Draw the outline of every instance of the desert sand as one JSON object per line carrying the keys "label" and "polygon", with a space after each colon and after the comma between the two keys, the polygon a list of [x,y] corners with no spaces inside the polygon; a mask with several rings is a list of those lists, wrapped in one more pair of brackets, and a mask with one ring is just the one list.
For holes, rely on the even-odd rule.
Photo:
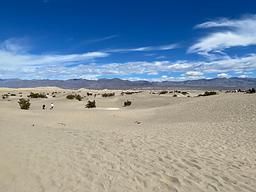
{"label": "desert sand", "polygon": [[[153,192],[198,192],[202,191],[243,192],[256,192],[256,95],[239,93],[221,93],[217,95],[204,97],[193,97],[205,91],[189,91],[191,97],[180,96],[174,97],[170,94],[161,95],[151,94],[147,91],[130,95],[121,96],[119,91],[113,91],[117,94],[113,97],[105,98],[97,95],[96,100],[97,109],[85,109],[88,97],[80,101],[66,99],[66,95],[72,92],[80,94],[84,96],[88,90],[84,89],[74,91],[55,88],[13,89],[0,88],[0,95],[7,93],[17,94],[6,99],[0,98],[0,192],[7,192]],[[30,91],[50,93],[57,90],[56,96],[45,99],[30,99],[32,107],[28,110],[21,110],[17,102],[21,92],[24,99]],[[123,102],[128,99],[132,101],[132,105],[128,107],[122,107]],[[89,90],[94,93],[113,92],[105,90]],[[52,101],[55,106],[53,110],[48,110]],[[47,110],[41,110],[42,104],[46,104]],[[91,101],[94,96],[90,96]]]}

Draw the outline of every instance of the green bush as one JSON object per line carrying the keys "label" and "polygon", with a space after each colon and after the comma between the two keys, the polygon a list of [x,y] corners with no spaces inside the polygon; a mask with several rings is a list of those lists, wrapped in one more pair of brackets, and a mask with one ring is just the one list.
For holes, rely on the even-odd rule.
{"label": "green bush", "polygon": [[66,98],[71,100],[72,99],[76,98],[75,97],[75,95],[71,94],[69,95],[67,95]]}
{"label": "green bush", "polygon": [[113,93],[104,93],[103,92],[102,97],[108,97],[115,96],[115,95],[114,91]]}
{"label": "green bush", "polygon": [[82,96],[78,94],[74,96],[76,97],[75,98],[79,101],[83,100],[82,99]]}
{"label": "green bush", "polygon": [[78,94],[69,94],[71,95],[67,95],[66,98],[71,100],[74,99],[78,99],[76,100],[80,101],[82,100],[82,96]]}
{"label": "green bush", "polygon": [[125,101],[123,106],[126,107],[131,105],[132,103],[132,102],[128,100],[126,101]]}
{"label": "green bush", "polygon": [[160,90],[159,95],[163,94],[167,94],[169,92],[167,91],[161,91]]}
{"label": "green bush", "polygon": [[248,90],[247,89],[246,93],[251,94],[256,93],[256,90],[253,88]]}
{"label": "green bush", "polygon": [[96,104],[95,100],[93,101],[88,101],[86,105],[86,108],[96,108]]}
{"label": "green bush", "polygon": [[35,93],[31,92],[29,96],[28,94],[28,97],[33,98],[47,98],[47,96],[43,93]]}
{"label": "green bush", "polygon": [[9,97],[9,95],[7,94],[3,94],[2,97],[2,99],[5,99]]}
{"label": "green bush", "polygon": [[190,94],[188,92],[184,91],[181,92],[182,95],[185,95]]}
{"label": "green bush", "polygon": [[30,107],[30,100],[28,99],[21,98],[21,100],[20,98],[18,102],[21,109],[28,110]]}
{"label": "green bush", "polygon": [[217,95],[217,92],[213,91],[207,91],[203,94],[199,94],[198,97],[202,96],[206,96]]}

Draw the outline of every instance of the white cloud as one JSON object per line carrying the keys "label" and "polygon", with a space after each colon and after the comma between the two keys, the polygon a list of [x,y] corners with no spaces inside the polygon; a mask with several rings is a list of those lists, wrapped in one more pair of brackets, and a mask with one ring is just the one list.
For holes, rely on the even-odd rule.
{"label": "white cloud", "polygon": [[[179,80],[204,78],[209,73],[226,73],[231,71],[238,72],[243,71],[237,75],[241,75],[246,74],[251,75],[250,71],[256,70],[256,55],[249,55],[245,57],[217,60],[219,61],[199,61],[195,62],[191,61],[178,61],[174,62],[168,61],[154,61],[150,62],[142,61],[118,63],[105,63],[100,65],[89,60],[80,60],[80,56],[73,58],[73,57],[66,59],[58,59],[62,64],[55,64],[55,62],[43,62],[39,65],[23,64],[21,66],[17,65],[0,65],[0,74],[2,74],[2,78],[9,78],[20,77],[26,79],[38,78],[43,79],[45,78],[54,79],[87,78],[94,79],[100,78],[105,75],[112,76],[118,75],[119,76],[132,76],[135,78],[144,74],[151,75],[151,80],[161,79],[175,79],[169,77],[173,72],[183,73],[182,77],[175,80]],[[65,65],[68,59],[69,63],[74,63],[78,60],[83,63],[72,65]],[[163,77],[155,77],[162,73],[168,73],[167,78]]]}
{"label": "white cloud", "polygon": [[9,39],[8,39],[0,43],[0,50],[8,52],[16,53],[20,52],[18,53],[23,53],[27,52],[30,48],[30,46],[28,46],[28,39],[24,38],[11,38]]}
{"label": "white cloud", "polygon": [[195,44],[188,49],[188,53],[198,53],[204,55],[208,55],[214,53],[222,53],[225,49],[233,47],[244,46],[256,45],[256,15],[253,15],[245,17],[236,20],[234,19],[223,19],[215,20],[203,23],[196,26],[196,28],[206,29],[211,28],[215,28],[214,32],[212,32],[207,36],[202,38]]}
{"label": "white cloud", "polygon": [[59,54],[60,55],[46,54],[41,54],[43,55],[24,53],[25,54],[10,52],[11,51],[0,50],[0,69],[16,69],[31,66],[39,66],[43,65],[43,66],[47,67],[47,65],[57,66],[58,65],[63,65],[71,63],[79,63],[92,60],[98,58],[106,57],[110,54],[106,53],[100,52],[91,52],[79,54],[67,54],[63,55]]}
{"label": "white cloud", "polygon": [[203,73],[198,71],[189,71],[184,74],[187,76],[199,77],[203,75]]}
{"label": "white cloud", "polygon": [[175,49],[179,47],[178,44],[168,44],[168,45],[152,46],[141,47],[133,48],[127,48],[115,49],[111,49],[105,51],[107,52],[113,53],[130,52],[139,52],[156,51],[163,51]]}
{"label": "white cloud", "polygon": [[221,78],[228,78],[230,76],[226,73],[221,73],[216,75],[218,76],[216,77]]}

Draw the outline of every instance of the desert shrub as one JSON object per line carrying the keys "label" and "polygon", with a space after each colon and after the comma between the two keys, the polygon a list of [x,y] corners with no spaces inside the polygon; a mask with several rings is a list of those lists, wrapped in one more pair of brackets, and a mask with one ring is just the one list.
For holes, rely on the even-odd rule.
{"label": "desert shrub", "polygon": [[17,95],[12,93],[11,96],[15,96]]}
{"label": "desert shrub", "polygon": [[43,93],[35,93],[31,92],[29,96],[28,94],[28,97],[33,98],[47,98],[47,96]]}
{"label": "desert shrub", "polygon": [[181,94],[183,95],[187,95],[189,93],[185,91],[182,91]]}
{"label": "desert shrub", "polygon": [[94,93],[88,92],[87,91],[87,96],[92,96],[93,94]]}
{"label": "desert shrub", "polygon": [[18,102],[21,109],[28,110],[30,107],[30,100],[28,99],[21,98],[21,100],[20,98]]}
{"label": "desert shrub", "polygon": [[55,98],[56,96],[57,95],[53,95],[51,96]]}
{"label": "desert shrub", "polygon": [[80,101],[82,100],[82,96],[78,94],[69,94],[71,95],[67,95],[66,98],[71,100],[74,99],[78,99],[76,100]]}
{"label": "desert shrub", "polygon": [[75,96],[75,100],[76,98],[79,102],[80,101],[82,100],[82,96],[78,94],[76,95]]}
{"label": "desert shrub", "polygon": [[174,93],[173,97],[177,97],[176,93],[175,95]]}
{"label": "desert shrub", "polygon": [[67,99],[71,99],[70,100],[75,98],[75,95],[71,94],[70,94],[66,96]]}
{"label": "desert shrub", "polygon": [[3,94],[2,97],[2,99],[5,99],[9,97],[9,95],[7,94]]}
{"label": "desert shrub", "polygon": [[247,89],[246,93],[251,94],[256,93],[256,90],[253,88],[248,90]]}
{"label": "desert shrub", "polygon": [[125,101],[123,106],[125,107],[130,106],[132,102],[128,100],[126,101]]}
{"label": "desert shrub", "polygon": [[96,108],[96,104],[95,100],[93,101],[91,101],[89,100],[86,105],[86,108]]}
{"label": "desert shrub", "polygon": [[213,91],[206,91],[205,93],[201,94],[198,95],[198,97],[202,96],[206,96],[217,95],[217,92]]}
{"label": "desert shrub", "polygon": [[163,94],[167,94],[169,92],[167,91],[161,91],[160,90],[159,95]]}
{"label": "desert shrub", "polygon": [[142,92],[140,91],[125,91],[121,92],[121,94],[122,95],[127,94],[125,95],[130,95]]}
{"label": "desert shrub", "polygon": [[114,91],[113,93],[104,93],[103,92],[102,97],[108,97],[115,96],[115,95]]}

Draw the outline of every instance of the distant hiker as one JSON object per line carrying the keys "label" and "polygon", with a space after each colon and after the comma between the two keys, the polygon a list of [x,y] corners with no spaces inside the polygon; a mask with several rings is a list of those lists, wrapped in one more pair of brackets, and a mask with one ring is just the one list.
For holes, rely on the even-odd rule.
{"label": "distant hiker", "polygon": [[45,110],[46,105],[44,103],[42,106],[43,111],[44,110]]}
{"label": "distant hiker", "polygon": [[51,111],[54,107],[54,104],[52,102],[51,105],[50,109]]}

